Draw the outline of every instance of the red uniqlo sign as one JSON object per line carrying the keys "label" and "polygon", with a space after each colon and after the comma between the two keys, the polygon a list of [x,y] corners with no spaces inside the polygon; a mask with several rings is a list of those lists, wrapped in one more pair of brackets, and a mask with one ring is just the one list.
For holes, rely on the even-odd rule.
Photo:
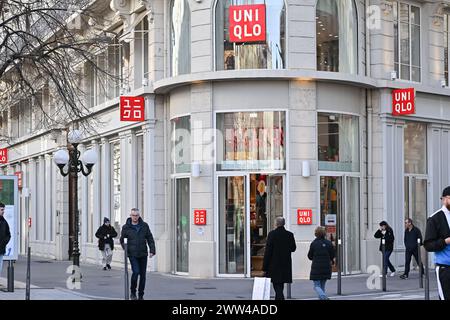
{"label": "red uniqlo sign", "polygon": [[28,227],[31,228],[32,224],[32,219],[30,216],[28,219]]}
{"label": "red uniqlo sign", "polygon": [[23,174],[22,171],[17,171],[19,172],[15,172],[14,175],[16,175],[18,178],[18,188],[21,189],[22,187]]}
{"label": "red uniqlo sign", "polygon": [[2,163],[3,164],[8,162],[8,159],[7,148],[2,148],[4,149],[0,149],[0,163]]}
{"label": "red uniqlo sign", "polygon": [[307,225],[312,224],[312,209],[298,209],[297,212],[297,224],[300,225]]}
{"label": "red uniqlo sign", "polygon": [[194,224],[197,225],[206,225],[206,210],[194,210]]}
{"label": "red uniqlo sign", "polygon": [[392,104],[393,106],[392,113],[394,116],[399,115],[415,114],[415,106],[414,102],[415,96],[414,88],[408,88],[406,89],[397,89],[392,91]]}
{"label": "red uniqlo sign", "polygon": [[144,113],[145,105],[143,97],[139,97],[122,96],[120,99],[120,121],[144,121]]}
{"label": "red uniqlo sign", "polygon": [[266,27],[265,14],[266,8],[264,4],[260,4],[256,5],[251,5],[229,6],[229,36],[230,42],[260,42],[266,40]]}

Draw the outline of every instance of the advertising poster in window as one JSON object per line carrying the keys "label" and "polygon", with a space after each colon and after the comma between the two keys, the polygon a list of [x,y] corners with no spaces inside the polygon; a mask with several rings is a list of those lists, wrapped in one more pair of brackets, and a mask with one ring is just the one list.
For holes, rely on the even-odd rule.
{"label": "advertising poster in window", "polygon": [[18,227],[19,223],[18,219],[18,183],[17,176],[0,176],[0,200],[5,206],[4,218],[8,223],[11,235],[11,238],[9,242],[6,247],[6,250],[4,256],[4,260],[18,260],[18,246],[19,248]]}

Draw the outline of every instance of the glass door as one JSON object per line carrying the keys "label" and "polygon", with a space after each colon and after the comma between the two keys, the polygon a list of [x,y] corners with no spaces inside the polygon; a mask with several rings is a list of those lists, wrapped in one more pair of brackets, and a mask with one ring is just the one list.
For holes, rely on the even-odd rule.
{"label": "glass door", "polygon": [[218,193],[219,235],[219,274],[227,274],[248,275],[247,266],[248,268],[247,259],[248,250],[247,237],[247,189],[246,185],[248,176],[242,175],[240,176],[232,176],[218,177]]}
{"label": "glass door", "polygon": [[284,180],[282,175],[249,174],[250,186],[250,261],[251,265],[250,276],[254,277],[263,275],[262,268],[266,242],[268,233],[275,228],[275,218],[283,215],[283,186]]}
{"label": "glass door", "polygon": [[343,233],[342,240],[343,238],[344,262],[344,272],[348,274],[360,272],[361,268],[360,263],[360,191],[360,177],[345,176],[345,185],[344,187],[345,199],[344,203],[345,207],[344,213],[343,226],[341,229]]}
{"label": "glass door", "polygon": [[405,177],[405,219],[410,217],[413,221],[413,224],[417,227],[424,233],[426,225],[427,215],[427,177],[419,176],[415,176],[409,175]]}
{"label": "glass door", "polygon": [[[356,177],[341,175],[334,176],[320,176],[320,210],[321,226],[324,226],[326,230],[326,238],[332,242],[338,257],[340,247],[342,251],[342,260],[340,264],[343,274],[348,274],[360,271],[360,178]],[[332,271],[337,272],[338,270],[335,264]],[[341,239],[341,246],[338,247],[338,240]]]}
{"label": "glass door", "polygon": [[[340,217],[342,214],[342,177],[338,176],[320,176],[320,224],[326,228],[326,238],[331,241],[336,251],[338,242],[336,242],[341,233],[339,227]],[[338,272],[336,265],[333,265],[333,272]]]}
{"label": "glass door", "polygon": [[189,250],[190,232],[190,178],[179,178],[175,180],[175,199],[176,221],[176,272],[181,273],[188,273]]}

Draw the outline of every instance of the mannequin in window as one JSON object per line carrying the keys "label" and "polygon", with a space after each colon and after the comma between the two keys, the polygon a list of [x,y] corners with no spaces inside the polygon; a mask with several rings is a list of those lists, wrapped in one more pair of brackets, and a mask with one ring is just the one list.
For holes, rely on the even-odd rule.
{"label": "mannequin in window", "polygon": [[267,225],[266,206],[267,194],[265,190],[266,190],[266,185],[264,181],[265,180],[260,180],[257,186],[256,201],[256,208],[257,218],[261,220],[262,220],[263,230],[263,235],[266,236],[267,234]]}
{"label": "mannequin in window", "polygon": [[225,58],[225,69],[228,70],[234,70],[235,68],[235,59],[234,55],[232,51],[229,51]]}

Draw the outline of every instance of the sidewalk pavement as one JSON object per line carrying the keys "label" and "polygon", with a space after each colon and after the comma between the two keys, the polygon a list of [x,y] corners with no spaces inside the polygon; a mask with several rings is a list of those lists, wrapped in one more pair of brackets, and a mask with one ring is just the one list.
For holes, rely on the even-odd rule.
{"label": "sidewalk pavement", "polygon": [[[71,284],[70,280],[72,261],[61,261],[51,260],[39,257],[32,257],[31,266],[31,283],[30,300],[124,300],[124,269],[115,268],[105,271],[98,265],[80,263],[82,278],[79,289],[69,289],[67,283]],[[147,276],[146,292],[145,299],[154,300],[251,300],[253,284],[253,279],[246,278],[234,279],[227,278],[197,279],[163,273],[149,272]],[[398,273],[395,277],[387,277],[387,292],[377,289],[371,290],[366,286],[370,274],[362,274],[342,277],[342,295],[337,295],[337,279],[334,277],[326,283],[326,291],[332,300],[424,300],[424,290],[419,288],[418,272],[412,271],[408,280],[401,280]],[[26,257],[20,256],[14,265],[15,273],[15,287],[14,292],[5,292],[7,283],[5,278],[0,278],[0,300],[25,300]],[[295,280],[291,287],[292,299],[301,300],[317,300],[311,280]],[[431,268],[430,273],[430,298],[434,300],[438,299],[437,294],[435,274]],[[6,276],[6,265],[1,276]],[[272,287],[272,299],[274,294]]]}

